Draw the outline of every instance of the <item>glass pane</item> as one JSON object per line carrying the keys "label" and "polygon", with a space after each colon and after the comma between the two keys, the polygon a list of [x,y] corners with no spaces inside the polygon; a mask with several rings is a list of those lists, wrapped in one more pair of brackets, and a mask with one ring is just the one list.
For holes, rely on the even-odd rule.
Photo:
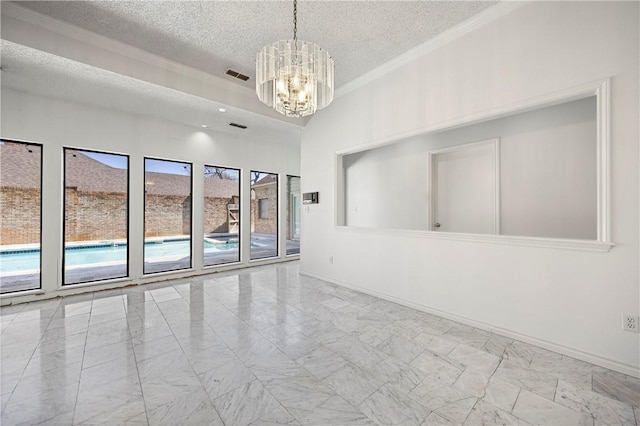
{"label": "glass pane", "polygon": [[1,222],[0,245],[0,294],[41,288],[40,279],[41,258],[40,254],[41,240],[41,181],[42,147],[38,145],[0,140],[0,217]]}
{"label": "glass pane", "polygon": [[63,285],[74,284],[128,276],[128,176],[129,156],[65,148],[64,177],[64,254],[63,258],[64,276]]}
{"label": "glass pane", "polygon": [[300,206],[301,202],[300,181],[300,177],[292,176],[287,176],[287,229],[286,252],[287,255],[298,254],[300,253]]}
{"label": "glass pane", "polygon": [[255,171],[251,171],[251,245],[250,250],[251,260],[278,256],[278,174]]}
{"label": "glass pane", "polygon": [[240,261],[239,237],[240,227],[240,170],[205,165],[204,172],[204,265],[209,266]]}
{"label": "glass pane", "polygon": [[145,158],[145,232],[144,255],[144,274],[191,268],[191,215],[192,167],[190,163]]}

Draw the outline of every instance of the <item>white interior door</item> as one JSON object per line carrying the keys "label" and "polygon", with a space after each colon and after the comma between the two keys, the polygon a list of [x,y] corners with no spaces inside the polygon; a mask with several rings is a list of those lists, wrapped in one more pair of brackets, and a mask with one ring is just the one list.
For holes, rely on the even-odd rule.
{"label": "white interior door", "polygon": [[498,139],[458,146],[437,151],[431,152],[432,182],[432,212],[431,229],[435,231],[442,231],[462,233],[499,234]]}

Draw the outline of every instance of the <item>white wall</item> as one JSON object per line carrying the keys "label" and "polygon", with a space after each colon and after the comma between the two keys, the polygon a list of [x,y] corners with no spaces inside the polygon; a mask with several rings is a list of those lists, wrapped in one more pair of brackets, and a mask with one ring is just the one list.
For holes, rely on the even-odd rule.
{"label": "white wall", "polygon": [[[249,172],[253,169],[279,173],[282,181],[287,174],[300,176],[299,145],[298,140],[272,139],[250,140],[241,136],[211,131],[145,116],[121,112],[2,88],[2,138],[43,143],[43,166],[42,281],[44,293],[39,298],[65,294],[59,290],[61,282],[62,220],[62,207],[63,146],[130,154],[130,254],[129,279],[111,283],[87,286],[84,291],[126,284],[182,276],[203,272],[203,240],[194,237],[193,270],[153,275],[143,277],[143,252],[144,156],[193,163],[193,234],[201,234],[203,227],[204,164],[242,169],[243,193],[241,219],[242,255],[244,261],[240,266],[249,266]],[[286,212],[286,185],[279,185],[279,212]],[[279,260],[284,260],[286,230],[283,225]],[[24,297],[15,295],[16,301],[34,299],[34,296]],[[2,298],[2,304],[11,302],[11,295]],[[211,271],[227,268],[207,269]]]}
{"label": "white wall", "polygon": [[[639,265],[639,94],[639,4],[635,2],[530,2],[493,22],[395,69],[391,79],[379,78],[335,100],[331,106],[317,114],[303,131],[301,150],[304,191],[319,191],[321,203],[303,213],[301,272],[361,289],[547,347],[640,377],[640,335],[621,330],[621,312],[636,313],[640,312]],[[359,146],[393,139],[466,116],[479,114],[547,95],[611,76],[611,231],[616,247],[606,253],[540,247],[438,239],[424,234],[335,228],[335,152]]]}
{"label": "white wall", "polygon": [[500,228],[503,235],[588,239],[597,239],[596,202],[597,198],[596,129],[596,98],[592,97],[442,132],[412,137],[387,146],[347,155],[343,159],[345,174],[345,218],[348,226],[427,230],[429,201],[428,151],[494,138],[500,138]]}

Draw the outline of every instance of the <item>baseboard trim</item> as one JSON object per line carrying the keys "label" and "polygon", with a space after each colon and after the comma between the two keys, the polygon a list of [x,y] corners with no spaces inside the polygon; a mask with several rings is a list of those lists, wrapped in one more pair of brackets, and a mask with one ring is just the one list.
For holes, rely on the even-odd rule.
{"label": "baseboard trim", "polygon": [[354,290],[427,313],[499,335],[533,345],[615,371],[638,378],[640,378],[640,367],[626,364],[607,358],[541,339],[518,332],[471,319],[407,300],[340,281],[321,276],[316,274],[305,272],[301,270],[300,274],[306,276],[328,282],[336,285]]}

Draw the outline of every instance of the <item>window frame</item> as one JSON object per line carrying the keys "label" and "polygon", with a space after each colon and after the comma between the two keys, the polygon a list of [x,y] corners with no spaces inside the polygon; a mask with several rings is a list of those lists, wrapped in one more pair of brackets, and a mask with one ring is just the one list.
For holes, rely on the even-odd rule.
{"label": "window frame", "polygon": [[[130,180],[130,168],[131,163],[129,154],[120,153],[80,148],[63,146],[62,153],[63,158],[62,175],[62,235],[61,278],[61,287],[66,288],[77,285],[84,285],[94,283],[102,283],[106,281],[125,279],[130,277],[130,223],[131,219],[130,210],[130,192],[131,187]],[[127,161],[127,176],[126,180],[127,184],[126,199],[127,212],[126,221],[126,247],[127,247],[125,275],[94,280],[82,281],[67,284],[65,281],[66,273],[65,261],[66,251],[65,247],[66,239],[66,177],[67,163],[66,156],[67,150],[79,151],[99,154],[116,155],[126,157]]]}
{"label": "window frame", "polygon": [[[292,178],[302,179],[301,177],[296,175],[292,175],[286,174],[287,185],[287,189],[286,194],[287,198],[286,203],[287,201],[287,227],[291,226],[290,225],[291,205],[290,206],[291,201],[290,180]],[[296,253],[287,253],[286,241],[289,239],[285,238],[285,255],[290,257],[293,256],[300,256],[300,250]],[[300,208],[299,212],[300,218],[302,211],[302,191],[300,187]],[[289,229],[285,230],[288,234]]]}
{"label": "window frame", "polygon": [[34,292],[42,291],[42,277],[43,255],[43,194],[44,170],[43,166],[44,154],[44,144],[40,143],[6,138],[0,138],[0,142],[5,142],[24,145],[25,147],[32,146],[36,146],[40,148],[40,157],[39,166],[40,172],[39,187],[40,191],[39,204],[39,242],[38,240],[39,248],[39,259],[38,282],[38,288],[33,288],[4,292],[0,293],[0,297],[9,297],[27,293],[28,292]]}
{"label": "window frame", "polygon": [[[258,176],[263,175],[271,175],[275,176],[275,182],[276,186],[275,191],[275,217],[274,217],[276,225],[275,237],[275,248],[276,254],[272,256],[253,258],[251,251],[251,238],[254,232],[250,230],[253,220],[253,215],[250,214],[250,222],[249,227],[250,231],[249,258],[250,263],[270,259],[274,259],[280,257],[280,232],[281,228],[280,223],[280,210],[279,206],[280,200],[280,177],[279,173],[273,172],[268,172],[250,169],[250,175],[257,172]],[[250,192],[256,190],[252,187],[256,184],[250,182]],[[258,217],[258,211],[256,211],[256,220],[262,219]],[[256,206],[256,210],[258,210],[258,206]],[[256,194],[256,201],[258,199]]]}
{"label": "window frame", "polygon": [[[194,163],[186,161],[168,159],[156,157],[144,156],[143,159],[143,195],[142,199],[143,203],[142,256],[142,270],[143,276],[148,276],[192,270],[194,267],[194,238],[193,240],[194,217],[193,213],[194,207],[193,193],[194,181]],[[145,272],[145,267],[146,259],[145,255],[146,249],[146,232],[147,228],[146,223],[146,195],[146,160],[162,161],[189,165],[191,168],[189,177],[190,189],[189,195],[190,201],[189,239],[190,243],[189,245],[190,255],[189,266],[185,268],[174,269],[151,272]]]}
{"label": "window frame", "polygon": [[[243,209],[242,196],[242,169],[238,168],[221,166],[214,166],[205,163],[203,167],[203,174],[206,172],[207,168],[216,168],[237,171],[238,175],[238,179],[237,183],[238,189],[238,222],[239,220],[238,229],[238,256],[237,260],[213,264],[208,265],[205,263],[204,246],[203,247],[203,269],[213,268],[227,265],[241,263],[242,259],[242,240],[243,234],[242,230],[243,222],[242,207]],[[206,197],[206,192],[203,186],[203,234],[204,236],[205,208],[204,200]],[[204,177],[206,183],[206,176],[205,178]]]}

